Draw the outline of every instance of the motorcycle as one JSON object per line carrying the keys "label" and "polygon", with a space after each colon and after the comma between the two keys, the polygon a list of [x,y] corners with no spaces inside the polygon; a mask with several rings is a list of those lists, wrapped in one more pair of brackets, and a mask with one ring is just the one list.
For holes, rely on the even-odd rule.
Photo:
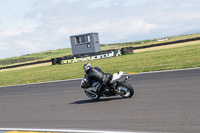
{"label": "motorcycle", "polygon": [[[121,70],[120,72],[116,73],[114,73],[112,79],[108,85],[104,88],[103,96],[100,96],[96,94],[96,91],[97,89],[100,85],[101,84],[97,81],[93,80],[92,82],[92,86],[88,88],[87,87],[84,91],[86,95],[90,98],[94,100],[98,100],[101,97],[107,97],[120,95],[121,96],[124,98],[129,98],[133,96],[134,92],[134,90],[132,86],[128,83],[126,83],[130,80],[130,76],[127,76],[124,80],[120,81],[119,79],[122,77],[123,73]],[[82,78],[81,85],[85,83],[86,81],[85,76]]]}

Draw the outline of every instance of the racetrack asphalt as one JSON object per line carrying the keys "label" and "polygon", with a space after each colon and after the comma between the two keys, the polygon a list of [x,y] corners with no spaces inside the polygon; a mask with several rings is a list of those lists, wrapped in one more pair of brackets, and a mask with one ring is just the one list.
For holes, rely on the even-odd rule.
{"label": "racetrack asphalt", "polygon": [[183,132],[188,133],[200,131],[200,69],[190,69],[188,70],[174,71],[150,73],[136,74],[131,75],[131,80],[128,82],[135,88],[135,93],[133,97],[128,99],[124,99],[119,96],[103,98],[97,101],[91,100],[86,96],[80,86],[80,79],[76,80],[37,84],[4,87],[0,87],[0,128],[31,128],[72,129],[95,130],[129,131],[148,132]]}

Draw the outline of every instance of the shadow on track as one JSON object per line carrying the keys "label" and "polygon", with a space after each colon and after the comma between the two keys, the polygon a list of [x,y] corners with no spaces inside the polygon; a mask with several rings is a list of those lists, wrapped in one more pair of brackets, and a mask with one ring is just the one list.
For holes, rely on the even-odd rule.
{"label": "shadow on track", "polygon": [[87,100],[82,100],[76,101],[72,103],[68,103],[71,104],[83,104],[94,103],[103,102],[115,100],[121,100],[125,98],[119,97],[115,98],[104,98],[96,100],[89,99]]}

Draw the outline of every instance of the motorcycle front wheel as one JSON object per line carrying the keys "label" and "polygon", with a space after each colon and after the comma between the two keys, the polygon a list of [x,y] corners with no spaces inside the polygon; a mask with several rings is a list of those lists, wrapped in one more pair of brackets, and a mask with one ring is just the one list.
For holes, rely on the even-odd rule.
{"label": "motorcycle front wheel", "polygon": [[[85,94],[90,98],[94,100],[98,100],[101,97],[99,95],[95,94],[95,91],[91,90],[90,91],[87,90],[84,90]],[[90,91],[92,91],[90,92]]]}
{"label": "motorcycle front wheel", "polygon": [[133,96],[134,92],[134,90],[132,86],[126,82],[118,82],[117,87],[117,91],[123,94],[120,95],[125,98],[129,98]]}

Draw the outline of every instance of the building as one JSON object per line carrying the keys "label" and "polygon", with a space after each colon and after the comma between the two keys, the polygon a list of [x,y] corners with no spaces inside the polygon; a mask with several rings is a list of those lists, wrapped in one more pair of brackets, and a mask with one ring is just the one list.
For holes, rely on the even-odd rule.
{"label": "building", "polygon": [[100,50],[100,46],[98,33],[85,33],[87,34],[82,34],[70,36],[72,50],[72,54],[75,55],[88,53],[92,53],[99,52]]}

